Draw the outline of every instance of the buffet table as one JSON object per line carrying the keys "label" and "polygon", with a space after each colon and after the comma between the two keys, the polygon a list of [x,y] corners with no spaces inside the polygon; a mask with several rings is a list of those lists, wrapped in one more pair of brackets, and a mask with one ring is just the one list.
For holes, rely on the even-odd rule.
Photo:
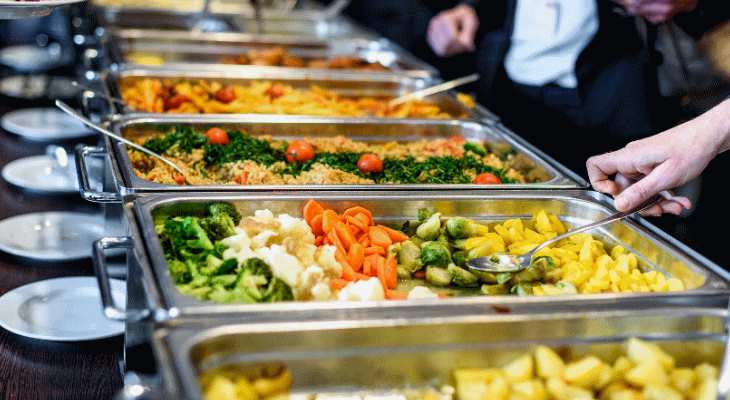
{"label": "buffet table", "polygon": [[[0,398],[9,399],[17,398],[30,399],[99,399],[110,398],[122,385],[118,364],[121,354],[123,338],[119,337],[107,340],[69,344],[28,339],[0,329]],[[91,261],[85,261],[66,264],[44,264],[21,260],[0,252],[0,295],[22,285],[40,280],[64,276],[92,275]],[[66,198],[61,201],[57,198],[28,194],[9,186],[4,180],[0,180],[0,219],[30,212],[57,210],[89,211],[94,209],[91,204],[83,201],[77,196]],[[21,139],[0,129],[0,167],[17,158],[44,153],[45,144],[35,144]],[[28,102],[23,103],[15,99],[0,98],[0,115],[18,108],[47,105]]]}

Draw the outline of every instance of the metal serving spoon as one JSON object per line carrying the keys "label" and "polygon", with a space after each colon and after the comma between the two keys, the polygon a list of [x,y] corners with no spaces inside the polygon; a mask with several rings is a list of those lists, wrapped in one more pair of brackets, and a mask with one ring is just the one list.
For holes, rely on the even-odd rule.
{"label": "metal serving spoon", "polygon": [[60,109],[69,115],[80,121],[85,125],[105,135],[122,142],[127,145],[146,154],[158,159],[180,174],[185,178],[185,173],[181,168],[171,161],[163,156],[135,143],[115,134],[108,130],[94,123],[76,111],[67,104],[60,100],[56,100],[55,105]]}
{"label": "metal serving spoon", "polygon": [[479,80],[479,74],[472,74],[467,76],[448,81],[432,86],[414,91],[402,96],[397,97],[389,101],[388,104],[390,107],[394,107],[405,102],[419,99],[452,89]]}
{"label": "metal serving spoon", "polygon": [[667,191],[663,191],[657,196],[630,210],[623,212],[618,212],[603,219],[577,228],[564,233],[544,242],[527,253],[520,256],[498,253],[490,256],[473,258],[466,263],[468,268],[480,271],[494,273],[512,273],[521,271],[527,268],[531,264],[533,255],[548,246],[553,244],[567,237],[599,227],[628,217],[632,215],[643,211],[665,200],[672,200],[672,195]]}

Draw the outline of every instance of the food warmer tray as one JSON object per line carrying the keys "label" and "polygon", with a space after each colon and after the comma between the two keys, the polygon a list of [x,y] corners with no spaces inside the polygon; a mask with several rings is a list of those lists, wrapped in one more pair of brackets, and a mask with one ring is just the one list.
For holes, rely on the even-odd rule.
{"label": "food warmer tray", "polygon": [[[396,140],[402,142],[446,138],[459,134],[469,141],[487,142],[510,148],[547,177],[546,181],[535,183],[487,185],[464,184],[442,185],[435,184],[353,185],[246,185],[184,186],[151,182],[137,176],[128,155],[127,146],[118,141],[106,140],[107,148],[95,147],[79,147],[76,157],[82,196],[88,200],[99,202],[120,202],[123,198],[151,192],[247,191],[338,190],[357,191],[382,189],[391,190],[476,189],[480,190],[540,188],[545,189],[565,189],[586,187],[587,183],[581,178],[527,143],[504,131],[477,122],[450,120],[402,120],[290,117],[257,115],[251,116],[182,117],[171,115],[149,117],[129,115],[115,119],[110,127],[116,134],[131,137],[145,129],[157,129],[161,126],[181,124],[191,125],[203,131],[213,126],[242,130],[254,134],[270,135],[275,138],[290,139],[306,136],[311,137],[334,137],[340,135],[359,140],[380,142]],[[117,186],[117,192],[99,192],[90,187],[86,164],[87,158],[108,156]]]}
{"label": "food warmer tray", "polygon": [[[233,68],[229,66],[203,65],[191,65],[174,68],[168,66],[156,67],[129,67],[106,71],[100,74],[101,87],[109,96],[121,98],[120,87],[122,82],[148,78],[157,79],[181,79],[218,81],[225,84],[244,83],[264,80],[290,85],[297,88],[307,88],[315,86],[334,91],[342,96],[397,97],[429,86],[432,81],[403,75],[383,74],[371,74],[351,73],[333,70],[323,70],[315,71],[303,69],[289,70],[278,68]],[[457,117],[464,115],[466,119],[479,120],[495,124],[498,119],[494,114],[479,104],[470,109],[457,100],[452,91],[431,96],[427,99],[439,106],[441,110]],[[133,113],[134,111],[120,105],[109,103],[109,108],[119,114]],[[158,116],[163,113],[147,113]]]}
{"label": "food warmer tray", "polygon": [[[619,244],[636,254],[643,266],[681,279],[689,290],[679,292],[587,294],[556,296],[479,296],[403,301],[359,302],[295,302],[260,304],[219,304],[201,301],[179,293],[170,277],[167,264],[154,227],[152,212],[156,210],[194,212],[214,201],[233,202],[243,215],[252,215],[257,209],[270,209],[274,214],[285,213],[300,217],[302,207],[307,200],[314,199],[338,210],[357,204],[372,210],[375,220],[399,224],[415,216],[420,208],[431,207],[447,216],[462,216],[487,221],[497,221],[515,217],[526,218],[540,210],[557,215],[569,224],[575,226],[598,220],[614,212],[607,197],[595,192],[568,190],[564,191],[438,192],[423,192],[417,197],[408,192],[354,193],[330,192],[229,195],[217,194],[178,195],[172,194],[140,197],[124,207],[130,227],[130,237],[107,237],[95,243],[94,262],[102,291],[105,313],[110,318],[132,321],[152,320],[158,323],[174,323],[178,321],[201,321],[211,318],[225,317],[238,322],[254,322],[294,320],[385,318],[426,315],[452,315],[468,313],[485,313],[539,314],[559,310],[637,309],[662,305],[702,307],[726,305],[730,291],[730,274],[670,236],[640,218],[621,221],[592,232],[608,244]],[[140,277],[149,308],[120,310],[109,296],[103,251],[111,248],[133,248],[135,270],[128,273]]]}
{"label": "food warmer tray", "polygon": [[[147,65],[157,65],[152,63],[140,64],[134,55],[142,55],[161,65],[173,67],[207,64],[224,65],[233,68],[261,68],[261,66],[228,64],[224,62],[224,57],[234,57],[254,49],[263,50],[279,47],[285,48],[292,54],[305,59],[327,59],[336,56],[352,56],[358,59],[381,64],[391,69],[390,71],[367,71],[351,69],[338,69],[337,71],[365,74],[391,74],[412,76],[416,78],[431,79],[439,75],[437,70],[385,39],[376,40],[352,38],[348,39],[322,39],[280,35],[260,35],[240,33],[211,33],[157,30],[153,29],[113,29],[105,39],[112,61],[123,67],[137,67]],[[266,67],[278,69],[292,70],[292,67]],[[303,69],[311,71],[311,67]]]}
{"label": "food warmer tray", "polygon": [[677,360],[677,365],[696,365],[705,362],[719,366],[724,347],[726,311],[719,309],[684,308],[650,310],[582,311],[555,314],[506,316],[478,314],[457,316],[436,315],[420,318],[399,317],[383,320],[307,322],[264,324],[248,324],[232,321],[157,330],[153,340],[155,356],[158,362],[162,387],[156,387],[159,398],[201,399],[198,375],[221,366],[255,367],[265,365],[286,366],[292,375],[292,394],[323,393],[343,397],[369,391],[386,395],[394,388],[438,387],[452,382],[452,371],[457,368],[499,368],[541,344],[554,348],[561,354],[576,358],[590,353],[610,362],[624,351],[622,342],[634,336],[656,343]]}

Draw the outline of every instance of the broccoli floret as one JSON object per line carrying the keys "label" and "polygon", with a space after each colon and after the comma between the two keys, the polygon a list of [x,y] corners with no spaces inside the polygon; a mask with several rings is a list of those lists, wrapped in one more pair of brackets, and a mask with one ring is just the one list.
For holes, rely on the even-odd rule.
{"label": "broccoli floret", "polygon": [[410,240],[401,243],[401,248],[398,254],[398,261],[399,267],[406,270],[410,273],[420,270],[422,268],[423,264],[420,258],[421,250],[419,247]]}
{"label": "broccoli floret", "polygon": [[191,274],[186,264],[176,259],[169,259],[168,262],[169,270],[172,278],[176,284],[182,284],[190,282],[192,278]]}
{"label": "broccoli floret", "polygon": [[237,266],[237,260],[232,258],[224,260],[222,260],[215,256],[210,253],[206,258],[206,265],[202,268],[200,272],[205,275],[215,276],[220,275],[228,274],[232,272]]}
{"label": "broccoli floret", "polygon": [[163,248],[168,252],[177,256],[178,259],[183,259],[194,258],[215,248],[204,229],[200,226],[198,218],[192,217],[177,217],[166,220],[162,237],[163,243]]}
{"label": "broccoli floret", "polygon": [[445,268],[451,261],[451,256],[448,248],[439,242],[426,242],[421,250],[420,259],[423,265]]}
{"label": "broccoli floret", "polygon": [[210,281],[211,285],[218,286],[228,287],[232,287],[236,282],[239,277],[235,274],[226,274],[224,275],[220,275],[212,277]]}
{"label": "broccoli floret", "polygon": [[472,152],[480,156],[485,156],[487,153],[486,149],[481,145],[476,143],[472,143],[470,142],[463,145],[463,150]]}
{"label": "broccoli floret", "polygon": [[468,219],[460,217],[456,217],[452,218],[449,218],[446,223],[446,229],[450,237],[454,239],[464,239],[474,235],[475,231],[474,222]]}
{"label": "broccoli floret", "polygon": [[451,278],[451,283],[457,286],[464,287],[474,287],[478,286],[479,280],[477,276],[473,274],[469,271],[463,268],[457,266],[453,264],[448,264],[447,271]]}
{"label": "broccoli floret", "polygon": [[264,294],[263,299],[266,302],[273,302],[290,301],[294,300],[293,294],[290,287],[286,283],[280,279],[276,278],[272,278],[268,288]]}
{"label": "broccoli floret", "polygon": [[433,240],[437,239],[440,234],[440,226],[441,224],[440,219],[441,213],[436,213],[431,216],[417,228],[417,236],[425,240]]}
{"label": "broccoli floret", "polygon": [[214,203],[209,206],[209,216],[201,219],[200,223],[201,225],[213,240],[220,240],[227,237],[235,235],[235,228],[241,217],[235,208],[231,205],[227,203]]}
{"label": "broccoli floret", "polygon": [[293,300],[293,294],[290,287],[280,279],[273,276],[271,269],[263,260],[256,258],[252,258],[247,260],[241,267],[236,284],[236,288],[241,290],[248,297],[252,299],[256,302],[269,302]]}
{"label": "broccoli floret", "polygon": [[448,286],[451,281],[451,277],[447,270],[442,268],[432,267],[427,267],[425,277],[427,282],[435,286]]}

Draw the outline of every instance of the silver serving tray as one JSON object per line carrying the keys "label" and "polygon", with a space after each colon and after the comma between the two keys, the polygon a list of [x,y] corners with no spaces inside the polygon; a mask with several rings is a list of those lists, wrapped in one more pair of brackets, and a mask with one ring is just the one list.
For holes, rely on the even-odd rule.
{"label": "silver serving tray", "polygon": [[[268,67],[252,68],[215,65],[181,66],[174,68],[165,66],[159,67],[126,67],[104,72],[99,76],[110,96],[121,98],[120,88],[123,82],[147,78],[172,79],[210,80],[226,84],[243,83],[263,80],[282,83],[299,88],[307,88],[315,86],[334,91],[342,96],[396,97],[427,87],[432,82],[428,80],[393,74],[367,74],[330,70],[283,69],[278,67]],[[478,103],[472,110],[467,108],[457,100],[452,91],[431,96],[427,99],[436,104],[444,111],[458,118],[477,120],[494,123],[498,120],[496,116]],[[110,103],[109,107],[120,114],[132,113],[136,111]],[[163,115],[166,113],[146,113],[153,115]]]}
{"label": "silver serving tray", "polygon": [[606,197],[594,192],[573,191],[431,192],[414,194],[409,192],[351,193],[290,193],[231,195],[213,194],[144,196],[125,207],[132,237],[104,239],[96,244],[95,264],[100,283],[107,282],[102,249],[124,247],[133,249],[149,299],[150,309],[121,311],[108,296],[102,295],[106,316],[118,319],[153,319],[159,322],[226,317],[238,321],[260,322],[281,320],[354,319],[378,317],[391,318],[472,313],[520,313],[538,314],[558,310],[638,309],[663,305],[714,306],[726,304],[730,290],[730,274],[660,230],[640,219],[618,222],[593,232],[609,244],[620,244],[636,254],[645,268],[654,269],[683,280],[689,290],[666,293],[618,293],[545,297],[529,296],[478,296],[423,300],[366,302],[294,302],[263,304],[220,304],[200,301],[180,293],[170,278],[167,264],[154,227],[152,213],[157,210],[193,212],[211,201],[228,201],[234,203],[244,215],[252,215],[255,210],[267,208],[276,213],[287,213],[297,216],[306,200],[315,199],[337,209],[359,204],[371,209],[376,219],[386,222],[399,223],[414,217],[420,207],[432,207],[448,216],[456,215],[491,221],[515,217],[529,218],[533,212],[543,209],[558,216],[574,226],[597,220],[613,212]]}
{"label": "silver serving tray", "polygon": [[[438,71],[385,39],[375,40],[353,38],[349,39],[327,39],[305,38],[283,35],[260,35],[240,33],[210,33],[179,31],[168,31],[153,29],[115,29],[110,32],[107,41],[112,60],[122,66],[131,67],[146,65],[137,63],[130,55],[141,54],[153,56],[164,65],[175,68],[182,66],[219,65],[236,68],[259,68],[261,66],[228,64],[224,63],[225,58],[248,53],[252,49],[262,50],[278,47],[284,47],[292,54],[305,60],[314,59],[327,59],[338,56],[349,56],[388,67],[391,71],[366,71],[351,69],[339,69],[335,71],[368,75],[373,74],[391,74],[412,76],[417,78],[430,79],[438,76]],[[293,67],[268,67],[290,71]],[[318,69],[303,68],[310,71]]]}
{"label": "silver serving tray", "polygon": [[638,311],[627,310],[608,312],[582,311],[561,314],[506,316],[476,314],[464,316],[437,316],[419,319],[404,317],[385,320],[306,322],[254,325],[231,322],[192,327],[157,330],[153,343],[163,383],[162,398],[200,399],[201,391],[198,381],[199,374],[221,366],[257,367],[263,365],[286,365],[294,378],[290,394],[318,393],[346,395],[364,391],[385,394],[390,390],[411,387],[436,386],[452,383],[452,371],[457,368],[486,368],[501,367],[540,344],[551,346],[574,359],[592,353],[611,363],[623,352],[622,342],[631,337],[639,337],[657,343],[677,360],[677,366],[691,366],[706,362],[718,365],[723,352],[725,312],[720,309],[676,308]]}
{"label": "silver serving tray", "polygon": [[[159,129],[160,125],[188,124],[203,132],[213,126],[240,130],[257,135],[268,135],[280,139],[291,139],[303,137],[332,137],[340,135],[357,140],[379,142],[393,141],[406,142],[427,139],[447,138],[453,135],[460,135],[470,141],[487,142],[511,148],[549,178],[544,181],[533,183],[488,185],[460,184],[326,185],[220,185],[185,186],[157,183],[140,178],[135,172],[129,157],[127,146],[120,142],[107,140],[107,147],[110,151],[97,148],[82,148],[77,153],[77,162],[82,196],[91,201],[103,201],[107,198],[119,203],[123,198],[151,192],[232,191],[238,192],[267,191],[297,191],[343,190],[348,191],[395,190],[471,189],[478,190],[513,189],[565,189],[586,187],[586,182],[581,178],[528,144],[520,141],[509,133],[480,123],[454,120],[383,120],[340,118],[319,118],[268,116],[259,115],[223,117],[181,117],[169,115],[151,117],[128,115],[112,121],[111,128],[116,134],[130,138],[147,129]],[[116,194],[97,192],[87,185],[86,156],[109,155],[117,187]]]}

